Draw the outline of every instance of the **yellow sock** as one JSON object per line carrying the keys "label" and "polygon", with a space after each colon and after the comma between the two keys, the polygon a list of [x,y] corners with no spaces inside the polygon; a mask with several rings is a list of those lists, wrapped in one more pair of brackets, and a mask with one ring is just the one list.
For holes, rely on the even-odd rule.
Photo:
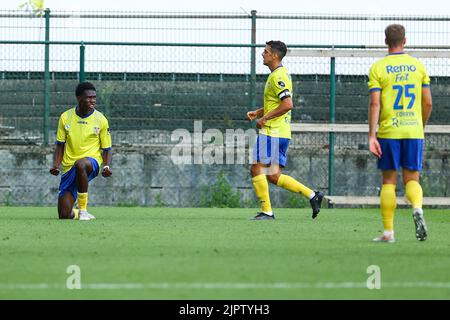
{"label": "yellow sock", "polygon": [[77,193],[78,197],[78,202],[79,208],[80,210],[87,211],[88,198],[88,194],[87,192],[85,193]]}
{"label": "yellow sock", "polygon": [[79,209],[73,208],[72,211],[74,214],[73,220],[74,218],[74,220],[78,220],[79,216]]}
{"label": "yellow sock", "polygon": [[390,184],[383,184],[380,195],[380,206],[384,228],[385,231],[393,231],[394,214],[396,206],[396,195],[395,191],[396,185]]}
{"label": "yellow sock", "polygon": [[283,188],[292,192],[299,193],[300,193],[309,199],[313,191],[299,182],[293,178],[287,175],[281,174],[278,180],[277,185]]}
{"label": "yellow sock", "polygon": [[417,181],[411,180],[406,184],[405,188],[406,194],[407,199],[409,200],[411,204],[413,209],[418,208],[422,209],[423,197],[423,192],[421,186]]}
{"label": "yellow sock", "polygon": [[260,201],[261,205],[261,210],[264,212],[272,212],[271,204],[270,200],[269,191],[268,181],[267,180],[266,175],[262,174],[259,175],[252,178],[253,185],[255,192],[256,195]]}

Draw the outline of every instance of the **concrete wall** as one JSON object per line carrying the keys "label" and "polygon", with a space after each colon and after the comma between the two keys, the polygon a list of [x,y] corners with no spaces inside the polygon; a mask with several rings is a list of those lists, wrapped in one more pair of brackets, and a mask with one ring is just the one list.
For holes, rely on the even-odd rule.
{"label": "concrete wall", "polygon": [[[218,173],[223,171],[233,187],[241,193],[242,200],[251,203],[254,199],[248,165],[193,165],[175,166],[170,159],[171,130],[182,128],[192,129],[195,119],[203,119],[203,129],[249,128],[244,118],[249,106],[249,83],[242,80],[234,81],[94,81],[98,89],[98,106],[100,111],[108,111],[113,141],[113,178],[96,177],[91,186],[90,203],[94,205],[150,205],[193,206],[198,204],[203,187],[213,184]],[[33,205],[52,205],[56,204],[59,179],[47,173],[52,161],[53,147],[39,147],[43,140],[42,120],[43,108],[42,80],[6,80],[0,81],[0,204]],[[375,159],[368,154],[366,134],[336,133],[335,180],[335,195],[377,195],[380,182]],[[299,134],[292,137],[286,172],[311,187],[328,191],[328,134]],[[329,79],[325,76],[305,76],[294,78],[295,104],[293,122],[326,122],[329,117]],[[449,167],[450,135],[427,135],[424,162],[423,187],[426,196],[450,196],[450,172]],[[341,122],[366,123],[368,98],[365,77],[338,76],[336,90],[337,108],[336,121]],[[57,120],[60,114],[76,101],[73,92],[78,80],[59,80],[51,80],[50,136],[49,141],[53,146]],[[450,78],[433,78],[433,113],[429,123],[447,125],[450,118]],[[293,195],[274,186],[271,193],[274,206],[286,206],[293,202]],[[265,75],[257,82],[258,104],[261,103]],[[403,195],[403,187],[399,184],[398,193]]]}
{"label": "concrete wall", "polygon": [[[158,145],[149,145],[123,146],[118,145],[113,148],[113,176],[107,179],[99,176],[90,184],[89,205],[105,205],[109,206],[130,205],[150,206],[155,205],[183,206],[189,207],[198,205],[203,188],[213,185],[219,172],[223,171],[232,187],[241,193],[241,199],[250,205],[256,201],[253,193],[248,164],[224,165],[174,165],[170,158],[171,146]],[[52,163],[53,147],[27,146],[12,146],[0,145],[0,205],[55,205],[57,201],[57,192],[60,178],[50,175],[48,171]],[[335,195],[365,195],[376,196],[381,182],[375,159],[369,155],[367,150],[361,150],[341,148],[336,151],[335,162]],[[327,193],[328,181],[328,150],[326,146],[322,148],[308,148],[293,144],[289,149],[288,162],[285,173],[291,175],[310,187],[323,190]],[[423,187],[425,195],[440,196],[450,196],[450,151],[426,151],[424,159]],[[271,185],[271,196],[274,207],[291,206],[294,194]],[[399,184],[397,195],[404,195],[403,187]]]}

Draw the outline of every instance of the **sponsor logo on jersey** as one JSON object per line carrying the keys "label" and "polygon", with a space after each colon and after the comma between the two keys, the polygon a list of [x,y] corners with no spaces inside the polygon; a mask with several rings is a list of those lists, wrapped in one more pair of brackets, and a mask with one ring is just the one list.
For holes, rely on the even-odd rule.
{"label": "sponsor logo on jersey", "polygon": [[386,71],[388,74],[391,73],[397,73],[408,72],[412,72],[416,71],[416,66],[412,65],[399,65],[395,66],[391,65],[387,65],[386,67]]}
{"label": "sponsor logo on jersey", "polygon": [[392,118],[392,126],[398,127],[398,122],[399,122],[397,118]]}

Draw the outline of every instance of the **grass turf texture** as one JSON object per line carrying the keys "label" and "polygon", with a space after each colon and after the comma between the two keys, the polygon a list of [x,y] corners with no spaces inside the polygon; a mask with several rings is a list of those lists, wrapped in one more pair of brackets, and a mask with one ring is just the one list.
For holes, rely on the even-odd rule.
{"label": "grass turf texture", "polygon": [[[257,210],[247,209],[191,208],[119,208],[91,207],[89,211],[98,218],[92,221],[69,221],[56,219],[56,208],[0,207],[0,299],[450,299],[450,230],[448,210],[425,210],[429,233],[428,241],[420,242],[415,239],[413,222],[410,210],[397,210],[395,225],[397,243],[372,243],[371,239],[382,232],[379,209],[324,209],[316,220],[311,219],[310,209],[278,209],[276,221],[249,221]],[[81,269],[81,290],[70,290],[65,287],[68,276],[66,270],[69,265],[78,265]],[[381,267],[381,290],[369,290],[365,285],[369,275],[366,270],[371,264]],[[48,287],[39,289],[38,283]]]}

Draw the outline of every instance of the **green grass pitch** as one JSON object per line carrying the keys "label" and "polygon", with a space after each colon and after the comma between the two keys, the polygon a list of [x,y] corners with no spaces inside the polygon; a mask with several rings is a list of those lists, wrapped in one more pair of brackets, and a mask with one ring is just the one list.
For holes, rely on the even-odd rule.
{"label": "green grass pitch", "polygon": [[[380,234],[382,228],[378,209],[324,209],[316,220],[311,220],[310,209],[278,209],[276,221],[249,221],[257,210],[247,209],[91,207],[90,212],[98,217],[95,221],[61,221],[56,218],[56,208],[35,207],[0,207],[0,299],[233,299],[450,299],[450,222],[448,210],[426,209],[425,213],[429,231],[428,241],[420,242],[415,239],[413,221],[409,209],[396,210],[396,244],[372,243],[371,239]],[[80,267],[81,290],[68,290],[66,280],[73,275],[66,271],[72,264]],[[381,289],[367,289],[366,282],[373,274],[367,270],[373,264],[380,268]]]}

